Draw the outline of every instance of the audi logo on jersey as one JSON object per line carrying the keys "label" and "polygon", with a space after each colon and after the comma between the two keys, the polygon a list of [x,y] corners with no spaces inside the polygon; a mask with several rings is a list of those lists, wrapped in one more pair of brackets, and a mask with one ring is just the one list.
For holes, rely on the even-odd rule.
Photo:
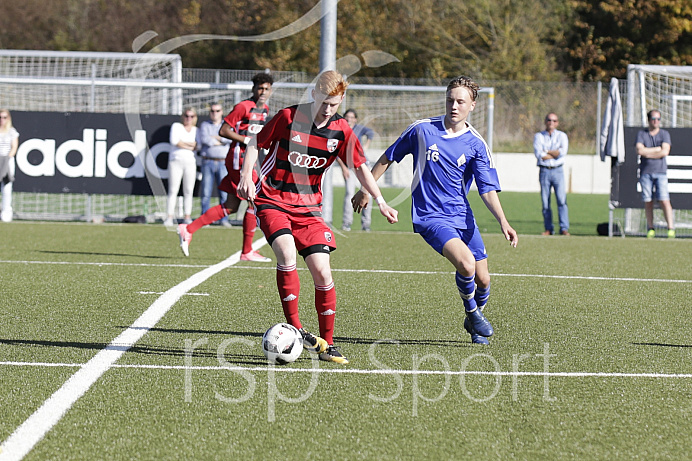
{"label": "audi logo on jersey", "polygon": [[248,127],[247,131],[251,134],[255,135],[261,131],[263,127],[263,125],[259,124],[250,124]]}
{"label": "audi logo on jersey", "polygon": [[288,159],[291,164],[298,167],[309,168],[321,168],[326,166],[328,159],[323,157],[318,157],[300,153],[295,151],[291,151],[288,156]]}

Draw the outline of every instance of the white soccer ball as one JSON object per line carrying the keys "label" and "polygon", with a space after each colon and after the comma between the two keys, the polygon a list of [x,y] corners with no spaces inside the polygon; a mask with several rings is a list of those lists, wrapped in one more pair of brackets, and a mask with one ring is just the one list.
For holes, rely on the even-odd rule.
{"label": "white soccer ball", "polygon": [[303,349],[302,336],[296,327],[286,323],[279,323],[268,329],[263,336],[261,346],[264,354],[270,363],[282,365],[294,362],[300,355]]}

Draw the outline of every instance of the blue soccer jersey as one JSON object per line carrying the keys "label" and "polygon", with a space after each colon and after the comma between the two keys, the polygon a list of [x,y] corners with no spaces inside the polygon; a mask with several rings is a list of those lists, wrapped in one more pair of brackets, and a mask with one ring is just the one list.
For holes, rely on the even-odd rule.
{"label": "blue soccer jersey", "polygon": [[409,153],[413,155],[414,171],[412,186],[412,218],[415,232],[418,226],[426,226],[438,222],[460,229],[470,229],[475,227],[475,220],[466,195],[474,178],[479,192],[483,194],[494,190],[500,191],[498,176],[493,164],[489,148],[479,133],[471,125],[462,133],[448,134],[444,126],[444,115],[434,118],[418,120],[409,126],[393,145],[386,150],[385,155],[391,161],[399,162]]}

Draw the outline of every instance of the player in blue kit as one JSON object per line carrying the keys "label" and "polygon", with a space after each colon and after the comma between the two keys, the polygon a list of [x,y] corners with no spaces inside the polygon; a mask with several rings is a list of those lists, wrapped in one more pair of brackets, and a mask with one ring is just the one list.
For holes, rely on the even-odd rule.
{"label": "player in blue kit", "polygon": [[[388,148],[372,169],[373,178],[379,179],[393,161],[400,162],[408,153],[413,155],[414,172],[412,187],[412,218],[414,231],[456,267],[456,284],[464,305],[466,315],[464,326],[475,344],[489,344],[488,337],[493,336],[493,328],[482,312],[488,300],[490,292],[490,278],[485,247],[467,198],[471,183],[474,179],[483,202],[497,220],[505,237],[514,248],[518,242],[517,232],[508,224],[497,193],[501,189],[489,149],[482,137],[467,121],[468,115],[475,107],[479,86],[468,77],[462,76],[451,81],[446,88],[446,115],[416,121],[407,128],[394,144]],[[354,210],[359,212],[368,205],[369,197],[362,189],[352,199]]]}

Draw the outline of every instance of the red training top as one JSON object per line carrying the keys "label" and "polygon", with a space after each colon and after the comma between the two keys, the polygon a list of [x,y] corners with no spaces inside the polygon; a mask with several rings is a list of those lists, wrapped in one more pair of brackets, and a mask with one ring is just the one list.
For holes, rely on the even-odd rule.
{"label": "red training top", "polygon": [[[224,122],[228,124],[234,131],[240,135],[252,138],[260,132],[265,124],[268,117],[268,106],[266,105],[262,108],[258,108],[254,100],[250,98],[238,103],[224,119]],[[228,154],[226,158],[226,164],[227,170],[241,170],[243,158],[246,146],[242,143],[234,141],[230,145]]]}

